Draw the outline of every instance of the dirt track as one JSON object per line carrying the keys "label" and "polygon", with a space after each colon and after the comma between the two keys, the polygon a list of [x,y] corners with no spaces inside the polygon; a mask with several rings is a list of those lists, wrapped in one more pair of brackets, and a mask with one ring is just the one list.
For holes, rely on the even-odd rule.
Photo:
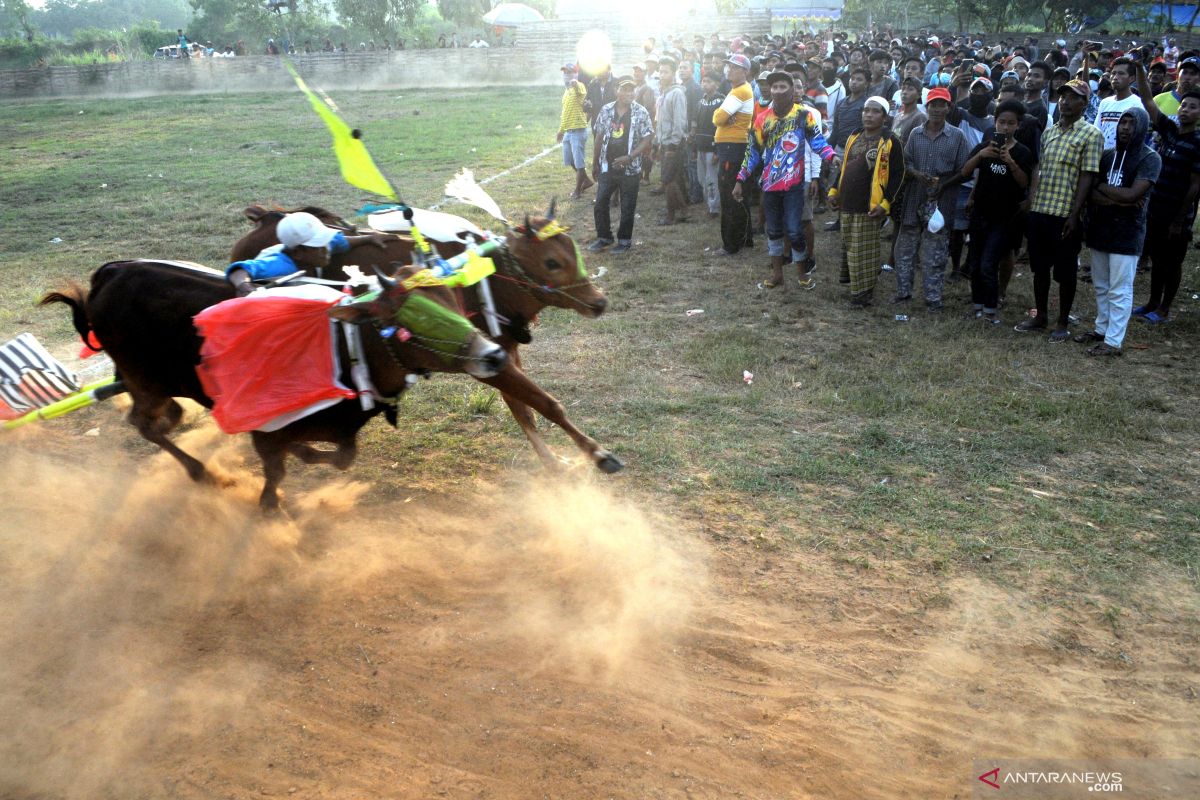
{"label": "dirt track", "polygon": [[654,798],[920,798],[972,796],[972,760],[1009,756],[1192,756],[1200,732],[1194,690],[1197,646],[1188,608],[1175,608],[1171,585],[1142,600],[1153,611],[1112,624],[1097,607],[1065,611],[981,581],[835,567],[819,558],[758,552],[743,542],[713,539],[701,522],[648,513],[626,484],[579,479],[561,485],[482,487],[464,496],[408,499],[390,483],[378,487],[313,467],[289,479],[291,519],[263,521],[254,505],[259,480],[241,462],[249,447],[201,425],[184,439],[240,481],[232,490],[191,486],[173,461],[126,454],[114,412],[99,437],[23,435],[0,451],[0,727],[0,798],[262,797],[331,798]]}

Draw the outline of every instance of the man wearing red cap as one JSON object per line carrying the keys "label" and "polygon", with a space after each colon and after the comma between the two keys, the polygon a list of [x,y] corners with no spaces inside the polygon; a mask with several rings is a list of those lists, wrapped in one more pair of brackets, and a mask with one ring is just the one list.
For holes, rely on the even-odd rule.
{"label": "man wearing red cap", "polygon": [[1030,193],[1031,201],[1027,232],[1029,258],[1034,280],[1036,315],[1014,327],[1019,332],[1042,331],[1048,327],[1048,296],[1052,277],[1060,286],[1059,317],[1049,340],[1054,344],[1070,338],[1069,316],[1076,294],[1078,258],[1082,243],[1080,217],[1082,209],[1097,175],[1103,150],[1103,133],[1082,118],[1091,95],[1090,86],[1085,81],[1074,79],[1060,87],[1058,98],[1059,121],[1047,130],[1041,141],[1041,155]]}
{"label": "man wearing red cap", "polygon": [[[892,302],[901,303],[911,299],[917,257],[919,251],[926,305],[931,314],[942,311],[945,269],[949,254],[949,234],[957,206],[958,186],[963,181],[962,171],[971,150],[962,131],[945,123],[952,101],[947,88],[939,87],[930,90],[926,100],[927,122],[912,131],[905,145],[904,156],[906,172],[912,179],[904,196],[895,251],[897,292]],[[935,210],[941,214],[941,223],[937,224]]]}

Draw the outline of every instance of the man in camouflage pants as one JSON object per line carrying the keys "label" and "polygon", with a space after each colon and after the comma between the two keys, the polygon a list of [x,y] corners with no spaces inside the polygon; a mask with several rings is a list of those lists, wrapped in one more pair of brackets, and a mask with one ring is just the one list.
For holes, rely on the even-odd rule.
{"label": "man in camouflage pants", "polygon": [[[936,88],[930,91],[926,100],[927,122],[911,131],[904,149],[905,168],[910,180],[904,195],[895,250],[897,291],[892,303],[910,301],[918,252],[923,275],[925,300],[929,311],[934,314],[941,310],[945,271],[949,255],[949,235],[954,217],[962,169],[969,155],[970,148],[963,132],[945,123],[951,100],[948,89]],[[927,225],[934,201],[944,217],[943,228],[932,233]]]}

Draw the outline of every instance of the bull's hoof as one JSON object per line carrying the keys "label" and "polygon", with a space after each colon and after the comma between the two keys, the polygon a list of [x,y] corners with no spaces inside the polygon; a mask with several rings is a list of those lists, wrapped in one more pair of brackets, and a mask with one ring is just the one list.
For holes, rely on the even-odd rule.
{"label": "bull's hoof", "polygon": [[625,465],[621,460],[614,455],[606,451],[600,451],[595,454],[595,464],[598,469],[607,474],[613,474],[623,469]]}

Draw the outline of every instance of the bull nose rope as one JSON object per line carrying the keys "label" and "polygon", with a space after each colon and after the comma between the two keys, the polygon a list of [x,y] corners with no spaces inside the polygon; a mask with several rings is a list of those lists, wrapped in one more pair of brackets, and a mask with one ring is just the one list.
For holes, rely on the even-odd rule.
{"label": "bull nose rope", "polygon": [[[500,279],[517,285],[536,300],[535,290],[547,294],[559,294],[564,296],[574,303],[584,308],[592,308],[588,304],[571,294],[569,290],[591,285],[590,281],[586,279],[580,282],[560,287],[553,287],[535,282],[524,269],[508,247],[503,245],[497,253],[499,257],[494,259],[497,263],[498,269],[494,276]],[[520,277],[504,274],[504,271],[514,272]],[[502,265],[504,270],[499,269]]]}

